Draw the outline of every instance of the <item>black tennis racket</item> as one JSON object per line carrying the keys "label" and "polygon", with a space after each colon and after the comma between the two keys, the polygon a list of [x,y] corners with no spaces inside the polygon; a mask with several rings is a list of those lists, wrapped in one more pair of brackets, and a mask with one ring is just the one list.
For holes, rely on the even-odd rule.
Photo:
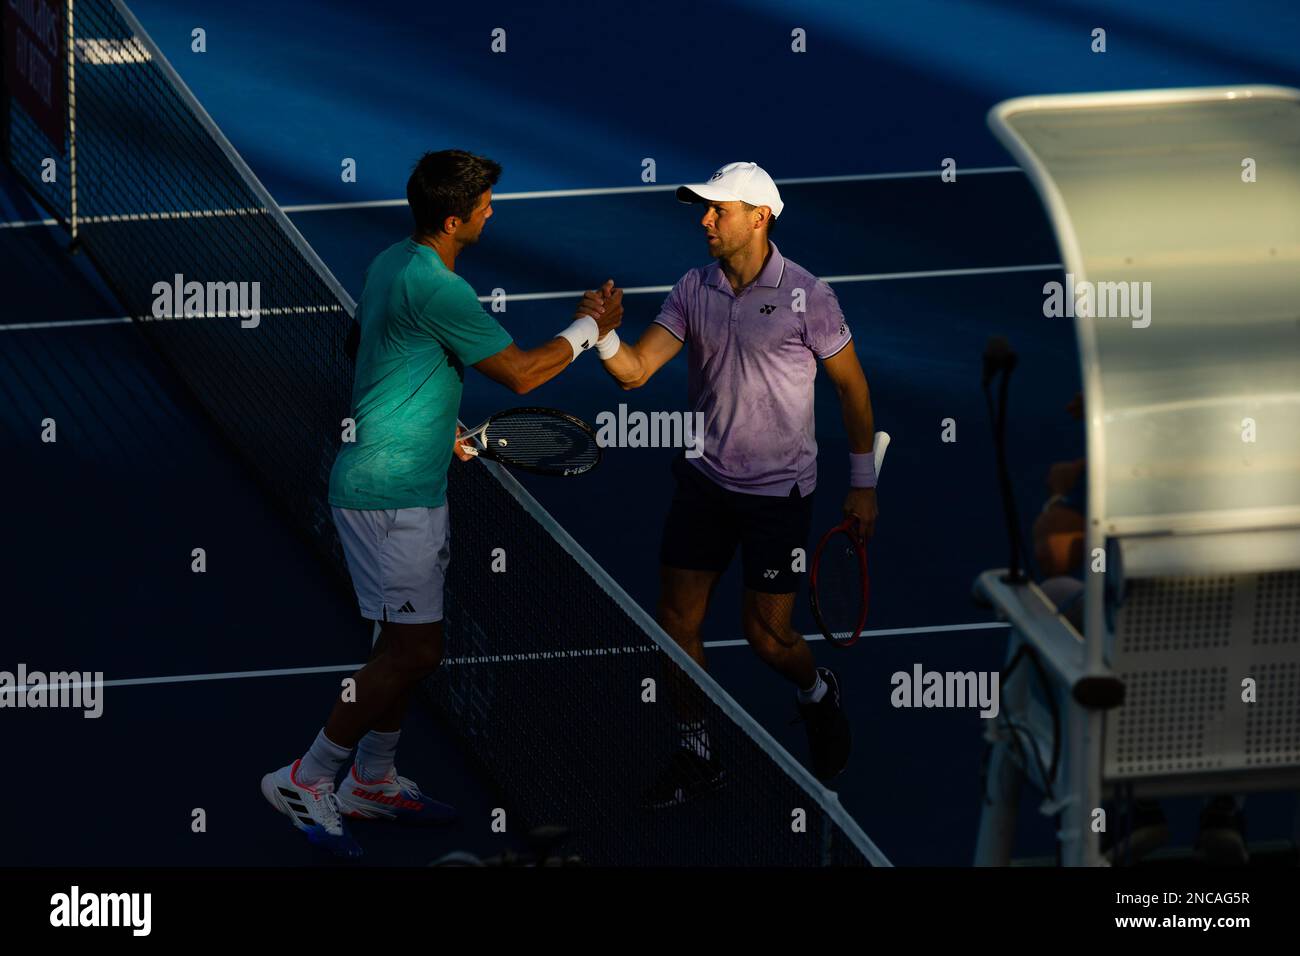
{"label": "black tennis racket", "polygon": [[601,461],[601,450],[592,427],[579,418],[554,409],[526,407],[501,411],[458,437],[458,442],[468,452],[500,463],[508,467],[542,475],[575,477],[590,471]]}
{"label": "black tennis racket", "polygon": [[[855,521],[851,516],[835,526],[823,536],[814,554],[811,571],[810,602],[813,616],[824,637],[837,647],[848,647],[856,643],[865,626],[869,607],[869,580],[866,547],[853,536]],[[888,433],[876,432],[874,446],[875,467],[878,476],[890,439]]]}

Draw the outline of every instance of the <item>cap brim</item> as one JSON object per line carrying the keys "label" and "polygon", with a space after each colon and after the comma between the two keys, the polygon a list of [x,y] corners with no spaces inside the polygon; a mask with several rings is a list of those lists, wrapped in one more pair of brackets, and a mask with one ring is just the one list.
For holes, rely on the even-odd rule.
{"label": "cap brim", "polygon": [[708,184],[692,184],[678,187],[676,191],[676,197],[680,202],[689,204],[698,202],[702,200],[709,201],[741,201],[735,194]]}

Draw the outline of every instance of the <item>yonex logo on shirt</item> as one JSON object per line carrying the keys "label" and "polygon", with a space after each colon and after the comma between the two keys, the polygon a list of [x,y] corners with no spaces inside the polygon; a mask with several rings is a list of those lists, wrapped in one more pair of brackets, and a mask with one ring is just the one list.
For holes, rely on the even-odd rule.
{"label": "yonex logo on shirt", "polygon": [[761,307],[759,311],[763,314],[770,314],[775,311],[776,307],[775,305],[766,305]]}

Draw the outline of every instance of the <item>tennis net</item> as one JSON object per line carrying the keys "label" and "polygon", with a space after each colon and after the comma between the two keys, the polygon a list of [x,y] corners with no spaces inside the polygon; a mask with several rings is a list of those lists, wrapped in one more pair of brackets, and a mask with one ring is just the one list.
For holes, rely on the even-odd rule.
{"label": "tennis net", "polygon": [[[504,794],[513,824],[563,823],[576,833],[567,849],[599,864],[887,864],[885,859],[838,802],[709,677],[692,662],[511,476],[488,462],[453,463],[448,494],[455,528],[447,596],[447,663],[423,690]],[[18,176],[87,254],[135,324],[173,368],[341,580],[347,573],[327,504],[328,476],[349,410],[352,365],[343,348],[354,303],[199,104],[127,7],[117,0],[33,0],[6,8],[6,17],[56,16],[61,48],[51,54],[66,95],[63,143],[9,87],[6,156]],[[644,810],[642,797],[674,746],[677,725],[667,686],[690,697],[693,719],[702,720],[726,776],[721,788],[671,809]],[[161,294],[190,282],[230,293],[225,304],[159,307]],[[259,289],[256,321],[238,291],[244,282]],[[508,550],[510,574],[492,573],[496,547]]]}

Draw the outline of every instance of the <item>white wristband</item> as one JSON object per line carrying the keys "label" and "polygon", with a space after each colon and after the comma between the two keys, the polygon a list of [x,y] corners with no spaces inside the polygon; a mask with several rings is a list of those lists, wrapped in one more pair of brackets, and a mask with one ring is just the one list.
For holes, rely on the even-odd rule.
{"label": "white wristband", "polygon": [[598,355],[602,361],[610,359],[616,354],[620,347],[620,341],[615,330],[611,330],[597,340],[596,345]]}
{"label": "white wristband", "polygon": [[595,319],[587,315],[583,315],[556,336],[566,339],[573,350],[573,361],[585,350],[591,347],[596,341],[599,336],[599,326]]}
{"label": "white wristband", "polygon": [[874,488],[877,482],[874,453],[864,453],[860,454],[850,453],[850,487],[857,488]]}

